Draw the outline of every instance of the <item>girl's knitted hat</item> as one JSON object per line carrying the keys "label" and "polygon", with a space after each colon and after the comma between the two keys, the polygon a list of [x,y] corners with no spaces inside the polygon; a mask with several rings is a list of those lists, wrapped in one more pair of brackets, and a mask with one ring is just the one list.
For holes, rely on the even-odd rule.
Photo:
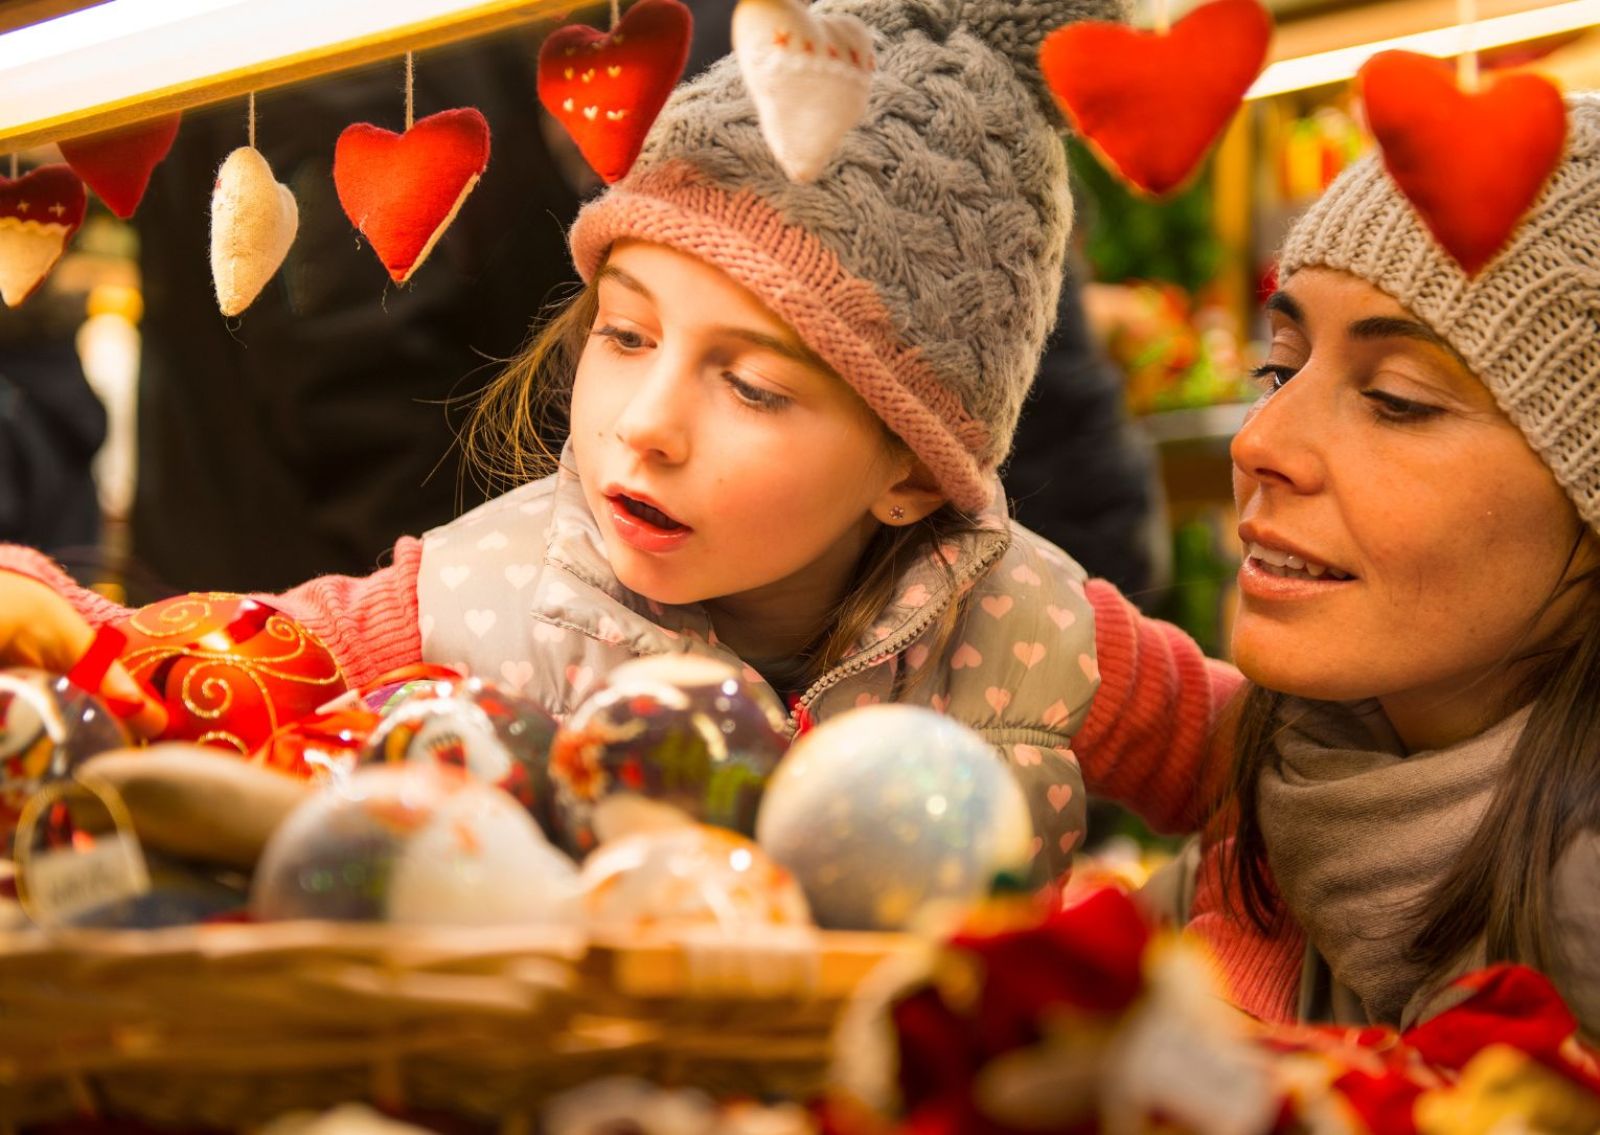
{"label": "girl's knitted hat", "polygon": [[1600,97],[1570,97],[1567,149],[1557,169],[1506,248],[1472,279],[1438,246],[1374,154],[1342,174],[1290,231],[1281,254],[1280,275],[1285,280],[1300,269],[1317,266],[1340,270],[1366,280],[1394,298],[1455,348],[1554,474],[1589,526],[1600,529],[1600,262]]}
{"label": "girl's knitted hat", "polygon": [[1005,457],[1055,312],[1072,216],[1059,114],[1037,68],[1037,49],[1048,32],[1077,19],[1122,19],[1126,0],[819,0],[811,14],[852,13],[871,27],[877,59],[866,111],[814,182],[792,182],[770,152],[734,56],[673,92],[630,174],[582,211],[570,234],[575,263],[586,280],[594,277],[612,243],[626,236],[668,245],[701,257],[753,292],[862,397],[931,470],[952,502],[970,512],[987,506],[993,490],[988,477]]}

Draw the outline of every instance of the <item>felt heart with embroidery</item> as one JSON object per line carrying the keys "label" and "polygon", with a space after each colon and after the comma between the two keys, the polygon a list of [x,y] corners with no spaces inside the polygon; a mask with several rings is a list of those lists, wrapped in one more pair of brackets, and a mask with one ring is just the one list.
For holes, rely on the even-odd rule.
{"label": "felt heart with embroidery", "polygon": [[133,215],[146,190],[154,168],[166,157],[177,135],[182,115],[176,113],[153,121],[60,142],[60,149],[64,159],[72,169],[119,218],[126,219]]}
{"label": "felt heart with embroidery", "polygon": [[816,179],[844,136],[865,114],[875,63],[870,30],[860,19],[849,15],[813,15],[801,0],[740,0],[733,13],[731,41],[764,136],[778,163],[792,180],[804,182]]}
{"label": "felt heart with embroidery", "polygon": [[1476,94],[1458,90],[1452,65],[1437,59],[1394,50],[1376,55],[1363,66],[1359,79],[1367,122],[1380,147],[1385,168],[1438,241],[1469,275],[1476,274],[1504,245],[1560,161],[1569,127],[1561,92],[1545,78],[1523,72],[1488,81]]}
{"label": "felt heart with embroidery", "polygon": [[540,102],[573,139],[586,161],[607,184],[620,180],[634,164],[650,128],[686,65],[692,29],[691,11],[678,0],[638,0],[608,33],[581,24],[559,28],[546,38],[539,55],[537,86]]}
{"label": "felt heart with embroidery", "polygon": [[445,110],[417,121],[401,135],[365,122],[353,124],[342,131],[336,143],[333,173],[338,199],[351,222],[367,238],[394,282],[403,284],[421,266],[486,169],[490,151],[490,131],[484,116],[474,107]]}
{"label": "felt heart with embroidery", "polygon": [[249,146],[234,150],[220,166],[212,195],[210,260],[219,308],[226,317],[240,314],[251,304],[282,263],[298,230],[298,206],[288,187],[276,181],[264,155]]}
{"label": "felt heart with embroidery", "polygon": [[0,175],[0,298],[11,308],[19,305],[39,287],[84,219],[87,197],[83,183],[66,165],[58,163],[37,168],[14,180]]}
{"label": "felt heart with embroidery", "polygon": [[1047,83],[1075,127],[1108,166],[1131,185],[1155,196],[1165,195],[1184,185],[1230,120],[1261,69],[1271,37],[1272,20],[1258,0],[1212,0],[1190,11],[1164,34],[1095,21],[1074,22],[1051,33],[1040,46],[1039,65]]}

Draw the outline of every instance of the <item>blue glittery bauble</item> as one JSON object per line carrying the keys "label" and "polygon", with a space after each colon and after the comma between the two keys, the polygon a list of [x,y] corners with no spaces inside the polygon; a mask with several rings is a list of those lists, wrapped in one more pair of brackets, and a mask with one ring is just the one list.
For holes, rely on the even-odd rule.
{"label": "blue glittery bauble", "polygon": [[993,747],[970,729],[931,710],[908,706],[874,706],[848,711],[807,733],[794,745],[768,786],[757,824],[758,843],[800,881],[819,926],[838,929],[904,930],[930,900],[963,905],[985,896],[997,873],[1022,869],[1030,855],[1034,832],[1022,790]]}

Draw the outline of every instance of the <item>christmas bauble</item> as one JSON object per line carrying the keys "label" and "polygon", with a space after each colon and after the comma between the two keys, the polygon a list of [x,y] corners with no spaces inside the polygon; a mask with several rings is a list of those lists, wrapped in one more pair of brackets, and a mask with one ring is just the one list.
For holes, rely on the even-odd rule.
{"label": "christmas bauble", "polygon": [[498,925],[564,922],[573,917],[577,868],[548,843],[521,805],[499,790],[456,771],[421,763],[360,768],[344,782],[326,787],[294,811],[272,834],[252,880],[251,909],[260,919],[318,919],[416,924]]}
{"label": "christmas bauble", "polygon": [[320,710],[278,728],[250,755],[253,762],[303,779],[322,782],[347,776],[362,760],[370,736],[381,720],[378,714],[366,708],[363,704]]}
{"label": "christmas bauble", "polygon": [[120,659],[136,678],[150,686],[164,701],[170,720],[162,740],[189,740],[250,753],[283,724],[302,718],[346,689],[346,681],[331,653],[311,632],[283,612],[257,600],[224,593],[194,593],[163,600],[136,610],[115,624],[128,638]]}
{"label": "christmas bauble", "polygon": [[428,663],[416,663],[385,674],[361,687],[358,693],[368,708],[381,715],[398,705],[439,690],[463,679],[465,675],[454,668]]}
{"label": "christmas bauble", "polygon": [[8,847],[18,819],[29,797],[48,783],[69,778],[78,764],[96,753],[133,744],[129,734],[98,697],[71,684],[65,677],[34,668],[0,669],[0,853]]}
{"label": "christmas bauble", "polygon": [[648,814],[666,807],[695,820],[752,835],[762,791],[787,747],[784,716],[773,694],[720,661],[686,654],[657,656],[627,663],[613,670],[604,685],[574,710],[557,733],[551,755],[554,830],[559,843],[571,854],[581,857],[605,840],[652,822]]}
{"label": "christmas bauble", "polygon": [[991,746],[972,730],[930,709],[895,705],[856,708],[820,725],[797,741],[768,787],[757,826],[759,844],[800,881],[818,924],[830,929],[904,930],[930,901],[965,906],[987,893],[997,873],[1019,870],[1028,863],[1034,831],[1022,789]]}
{"label": "christmas bauble", "polygon": [[393,703],[374,728],[361,755],[361,763],[429,762],[461,768],[475,778],[510,793],[543,825],[548,822],[550,796],[547,767],[557,723],[541,706],[480,679],[473,678],[452,682],[428,681],[403,701]]}
{"label": "christmas bauble", "polygon": [[710,924],[730,930],[765,925],[810,926],[811,920],[805,897],[790,873],[774,863],[752,840],[725,829],[690,823],[681,827],[630,834],[605,843],[586,859],[580,873],[583,909],[592,928],[617,933]]}

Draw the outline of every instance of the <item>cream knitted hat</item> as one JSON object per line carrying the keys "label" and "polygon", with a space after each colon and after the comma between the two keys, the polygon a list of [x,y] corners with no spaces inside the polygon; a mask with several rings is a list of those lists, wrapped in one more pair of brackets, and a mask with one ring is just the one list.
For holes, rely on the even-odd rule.
{"label": "cream knitted hat", "polygon": [[1289,233],[1281,253],[1280,274],[1284,280],[1303,268],[1317,266],[1345,271],[1382,289],[1451,344],[1546,463],[1590,527],[1600,531],[1600,95],[1570,96],[1568,148],[1550,181],[1506,247],[1476,278],[1469,278],[1436,242],[1373,154],[1344,172]]}
{"label": "cream knitted hat", "polygon": [[1056,310],[1072,213],[1058,113],[1037,67],[1038,45],[1049,32],[1076,19],[1123,17],[1125,0],[820,0],[811,12],[854,14],[871,27],[877,64],[864,116],[814,182],[792,182],[772,155],[733,56],[674,92],[653,127],[633,172],[581,212],[570,235],[574,259],[585,280],[593,277],[613,241],[633,236],[700,255],[752,291],[848,383],[929,468],[950,500],[970,512],[985,508],[993,491],[990,476],[1005,456]]}

